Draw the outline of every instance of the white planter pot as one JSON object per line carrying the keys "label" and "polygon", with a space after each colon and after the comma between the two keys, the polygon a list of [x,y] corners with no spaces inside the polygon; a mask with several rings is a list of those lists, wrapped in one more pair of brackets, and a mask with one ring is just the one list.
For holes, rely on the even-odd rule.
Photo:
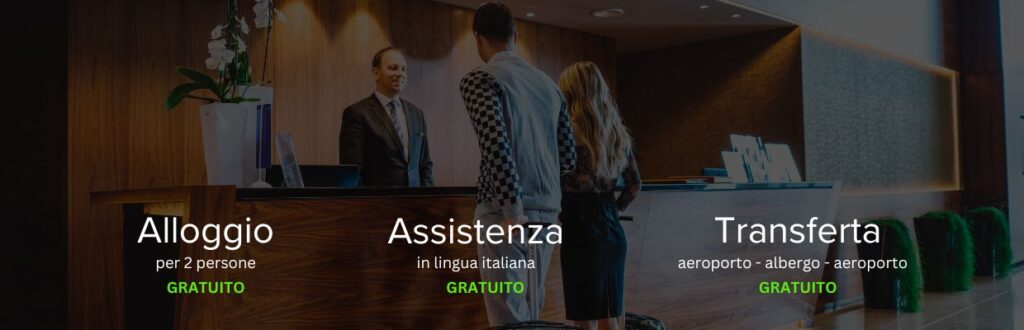
{"label": "white planter pot", "polygon": [[207,177],[207,183],[211,185],[228,185],[243,186],[243,156],[246,131],[251,105],[226,103],[212,103],[200,107],[201,122]]}
{"label": "white planter pot", "polygon": [[[270,152],[263,146],[266,142],[259,139],[258,123],[262,121],[258,107],[269,109],[272,102],[272,88],[251,86],[253,87],[238,87],[238,95],[245,89],[245,98],[260,98],[260,102],[247,102],[238,104],[228,103],[214,103],[201,106],[200,110],[207,178],[207,183],[211,185],[234,185],[238,187],[247,187],[260,180],[259,161],[262,154]],[[263,117],[269,119],[269,114]],[[262,127],[269,128],[269,124]]]}

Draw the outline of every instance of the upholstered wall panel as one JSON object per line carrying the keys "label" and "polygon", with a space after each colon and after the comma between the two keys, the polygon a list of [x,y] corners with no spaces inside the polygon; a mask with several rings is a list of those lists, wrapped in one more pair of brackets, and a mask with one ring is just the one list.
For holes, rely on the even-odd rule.
{"label": "upholstered wall panel", "polygon": [[956,74],[952,70],[891,56],[805,29],[801,37],[806,178],[812,181],[842,181],[846,191],[889,191],[949,190],[958,188],[956,117]]}

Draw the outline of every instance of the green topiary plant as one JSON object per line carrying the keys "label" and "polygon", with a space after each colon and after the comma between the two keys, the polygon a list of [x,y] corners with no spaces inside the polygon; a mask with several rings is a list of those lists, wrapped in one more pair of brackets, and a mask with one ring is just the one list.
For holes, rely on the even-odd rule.
{"label": "green topiary plant", "polygon": [[864,242],[857,244],[860,259],[868,260],[875,259],[889,259],[906,260],[908,267],[903,269],[861,270],[865,299],[865,305],[870,308],[896,309],[907,312],[915,312],[920,310],[922,279],[920,264],[917,252],[907,227],[903,222],[897,219],[884,218],[871,220],[866,223],[875,224],[880,228],[880,242],[871,244]]}
{"label": "green topiary plant", "polygon": [[914,219],[915,228],[921,260],[925,290],[946,292],[951,291],[961,291],[970,289],[974,273],[974,251],[972,239],[965,220],[954,212],[930,212],[922,216]]}
{"label": "green topiary plant", "polygon": [[976,275],[983,276],[989,276],[994,275],[1003,276],[1008,274],[1012,263],[1012,248],[1010,242],[1010,234],[1008,222],[1003,212],[995,207],[980,207],[969,211],[964,215],[974,240]]}

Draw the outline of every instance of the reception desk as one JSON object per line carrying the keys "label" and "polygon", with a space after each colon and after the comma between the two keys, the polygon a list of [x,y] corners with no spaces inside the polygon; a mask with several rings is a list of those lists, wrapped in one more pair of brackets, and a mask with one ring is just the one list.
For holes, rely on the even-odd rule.
{"label": "reception desk", "polygon": [[[371,188],[239,189],[229,186],[189,186],[157,189],[92,193],[93,204],[122,204],[124,219],[103,219],[123,223],[124,251],[91,251],[103,254],[124,253],[124,304],[125,326],[167,324],[177,328],[433,328],[482,329],[488,325],[481,296],[474,294],[447,294],[444,286],[449,281],[479,281],[477,270],[417,269],[416,258],[476,258],[476,245],[426,245],[386,244],[397,218],[402,217],[407,225],[463,223],[472,223],[475,189],[466,187],[404,188]],[[828,244],[722,244],[721,225],[714,217],[736,217],[736,223],[806,223],[810,217],[819,217],[818,223],[833,223],[839,188],[831,183],[797,183],[789,184],[646,184],[635,202],[624,213],[635,220],[623,222],[629,245],[626,269],[626,310],[659,318],[670,328],[697,327],[769,327],[810,319],[818,295],[759,295],[757,285],[761,281],[820,281],[821,271],[767,271],[760,269],[722,271],[678,270],[678,259],[767,258],[778,255],[791,259],[825,259]],[[174,216],[199,226],[212,223],[264,223],[273,227],[273,239],[266,244],[245,244],[237,250],[204,250],[201,244],[137,244],[136,239],[146,216]],[[255,269],[153,271],[154,255],[169,258],[216,259],[254,259]],[[245,294],[168,294],[165,288],[168,281],[229,281],[245,283]],[[542,319],[564,320],[558,249],[554,251],[546,284],[547,296]]]}

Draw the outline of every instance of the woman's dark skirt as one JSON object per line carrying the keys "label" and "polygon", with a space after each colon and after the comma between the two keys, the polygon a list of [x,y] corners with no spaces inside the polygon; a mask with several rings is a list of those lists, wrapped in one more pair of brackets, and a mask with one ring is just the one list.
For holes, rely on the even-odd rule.
{"label": "woman's dark skirt", "polygon": [[563,241],[561,245],[561,266],[563,277],[563,288],[566,312],[566,318],[570,320],[591,320],[615,317],[623,315],[623,301],[624,269],[627,245],[624,233],[618,219],[618,213],[613,193],[563,193],[560,219],[563,231]]}

